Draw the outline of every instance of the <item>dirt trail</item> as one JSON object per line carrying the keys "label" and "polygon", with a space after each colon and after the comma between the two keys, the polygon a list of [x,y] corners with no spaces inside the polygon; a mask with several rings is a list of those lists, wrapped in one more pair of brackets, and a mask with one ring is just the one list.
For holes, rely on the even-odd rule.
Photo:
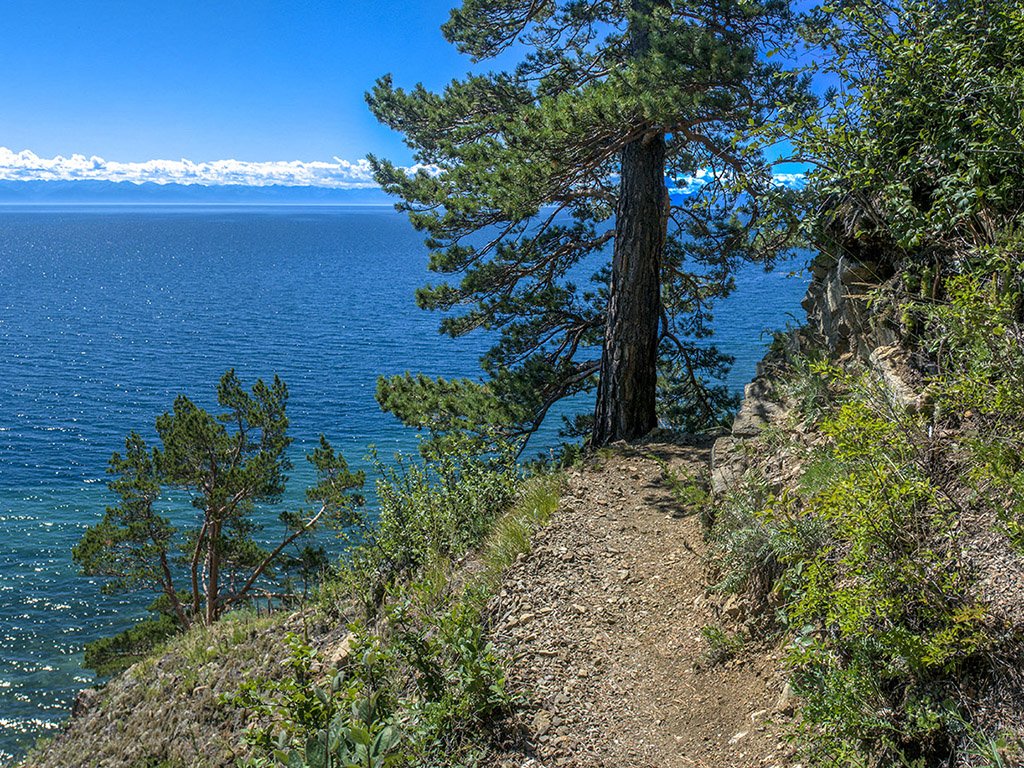
{"label": "dirt trail", "polygon": [[617,450],[570,475],[566,493],[549,526],[539,533],[533,552],[514,566],[492,606],[493,638],[511,659],[510,685],[532,701],[518,742],[494,760],[500,765],[522,768],[541,766],[637,768],[784,766],[794,763],[780,733],[788,704],[777,648],[746,645],[733,660],[712,666],[706,659],[707,646],[700,629],[725,622],[717,599],[709,599],[705,585],[701,525],[696,515],[683,515],[662,475],[665,463],[683,477],[707,470],[708,446],[652,444]]}

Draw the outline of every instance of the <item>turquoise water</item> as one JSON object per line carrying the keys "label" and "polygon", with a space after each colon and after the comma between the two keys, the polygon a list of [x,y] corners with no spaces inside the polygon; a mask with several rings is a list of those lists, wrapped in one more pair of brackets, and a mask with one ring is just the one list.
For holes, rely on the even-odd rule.
{"label": "turquoise water", "polygon": [[[453,376],[473,374],[486,339],[449,340],[436,333],[436,317],[415,308],[412,291],[428,279],[425,249],[405,218],[386,208],[145,208],[0,209],[0,650],[0,762],[59,725],[78,690],[93,679],[80,666],[82,646],[90,640],[120,630],[138,614],[145,600],[100,596],[97,582],[77,575],[68,551],[110,500],[105,485],[106,462],[132,428],[151,437],[153,421],[181,391],[210,406],[215,384],[227,367],[235,367],[245,383],[278,373],[290,386],[289,412],[298,455],[323,431],[357,465],[371,442],[384,454],[415,448],[415,437],[377,409],[373,396],[377,375],[411,370]],[[782,326],[798,312],[804,281],[751,268],[741,276],[738,293],[718,312],[719,344],[738,358],[730,382],[737,387],[748,379],[767,342],[761,331]],[[307,480],[298,461],[291,492],[297,500]]]}

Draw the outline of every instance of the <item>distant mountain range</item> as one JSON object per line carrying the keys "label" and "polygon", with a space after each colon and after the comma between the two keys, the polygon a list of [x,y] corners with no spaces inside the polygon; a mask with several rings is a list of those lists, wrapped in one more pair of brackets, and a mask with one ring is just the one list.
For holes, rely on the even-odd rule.
{"label": "distant mountain range", "polygon": [[305,186],[252,186],[232,185],[216,186],[99,181],[94,180],[58,181],[5,181],[0,181],[0,204],[55,205],[90,204],[227,204],[250,205],[296,204],[317,205],[342,204],[389,204],[395,202],[378,188],[355,188],[345,189]]}
{"label": "distant mountain range", "polygon": [[[390,205],[396,201],[377,187],[349,188],[274,185],[266,186],[139,183],[125,181],[89,180],[50,181],[34,180],[28,181],[0,180],[0,205],[78,205],[95,204],[136,205],[155,204],[190,205]],[[803,180],[802,174],[783,174],[777,177],[784,186],[799,187]],[[681,198],[694,191],[694,187],[685,189],[671,189],[672,198]]]}

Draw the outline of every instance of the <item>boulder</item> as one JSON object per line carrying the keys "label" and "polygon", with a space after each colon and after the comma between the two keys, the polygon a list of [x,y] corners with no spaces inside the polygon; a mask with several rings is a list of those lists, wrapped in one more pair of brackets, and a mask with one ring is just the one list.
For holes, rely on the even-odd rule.
{"label": "boulder", "polygon": [[919,413],[927,409],[932,404],[929,391],[918,392],[910,380],[912,377],[905,351],[897,346],[881,346],[872,351],[869,357],[869,364],[881,383],[890,402],[895,409],[913,413]]}

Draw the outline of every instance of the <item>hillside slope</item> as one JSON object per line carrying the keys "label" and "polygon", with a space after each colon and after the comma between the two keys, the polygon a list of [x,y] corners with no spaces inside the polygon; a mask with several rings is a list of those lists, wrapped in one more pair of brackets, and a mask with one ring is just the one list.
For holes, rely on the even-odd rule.
{"label": "hillside slope", "polygon": [[[455,735],[461,754],[428,765],[494,765],[506,768],[639,768],[785,766],[822,762],[854,765],[973,766],[1019,766],[1024,742],[1024,557],[1000,524],[1001,505],[978,505],[964,446],[973,433],[970,420],[942,420],[931,410],[919,375],[886,318],[868,313],[864,267],[841,259],[817,264],[808,300],[809,328],[778,344],[751,384],[729,435],[703,441],[657,434],[646,442],[599,451],[568,471],[563,494],[551,518],[489,577],[480,628],[508,673],[501,686],[513,696],[484,716],[469,712],[469,729]],[[356,603],[340,601],[329,607],[259,618],[243,616],[177,641],[164,655],[143,663],[84,698],[66,729],[25,764],[56,768],[141,766],[232,766],[245,754],[242,736],[251,717],[221,700],[254,676],[272,679],[288,674],[288,631],[306,636],[324,671],[347,658]],[[451,597],[488,567],[485,559],[462,551],[418,588],[414,572],[386,592],[415,609],[403,643],[419,632],[441,656],[449,652],[437,638],[446,618],[415,612],[451,604]],[[415,729],[421,677],[415,663],[400,670],[394,698],[413,705],[398,721]],[[385,649],[402,615],[384,610],[362,632]],[[804,339],[815,339],[820,369],[805,356]]]}
{"label": "hillside slope", "polygon": [[[605,451],[569,473],[567,491],[550,523],[536,534],[532,551],[515,562],[488,608],[492,640],[508,663],[509,687],[522,699],[513,725],[498,732],[518,734],[492,753],[493,764],[511,766],[709,766],[782,765],[788,753],[780,729],[793,705],[784,688],[778,649],[767,643],[724,649],[729,660],[713,661],[705,627],[721,627],[729,636],[742,629],[738,607],[707,597],[705,550],[698,507],[680,501],[680,488],[696,494],[707,477],[710,443],[694,444],[653,443]],[[174,644],[166,654],[134,667],[99,691],[86,693],[65,731],[24,764],[39,768],[115,767],[140,765],[230,766],[247,754],[240,741],[249,718],[220,701],[221,694],[233,694],[242,680],[279,675],[288,656],[286,632],[306,634],[323,659],[337,658],[347,633],[344,616],[330,621],[313,613],[236,618]]]}

